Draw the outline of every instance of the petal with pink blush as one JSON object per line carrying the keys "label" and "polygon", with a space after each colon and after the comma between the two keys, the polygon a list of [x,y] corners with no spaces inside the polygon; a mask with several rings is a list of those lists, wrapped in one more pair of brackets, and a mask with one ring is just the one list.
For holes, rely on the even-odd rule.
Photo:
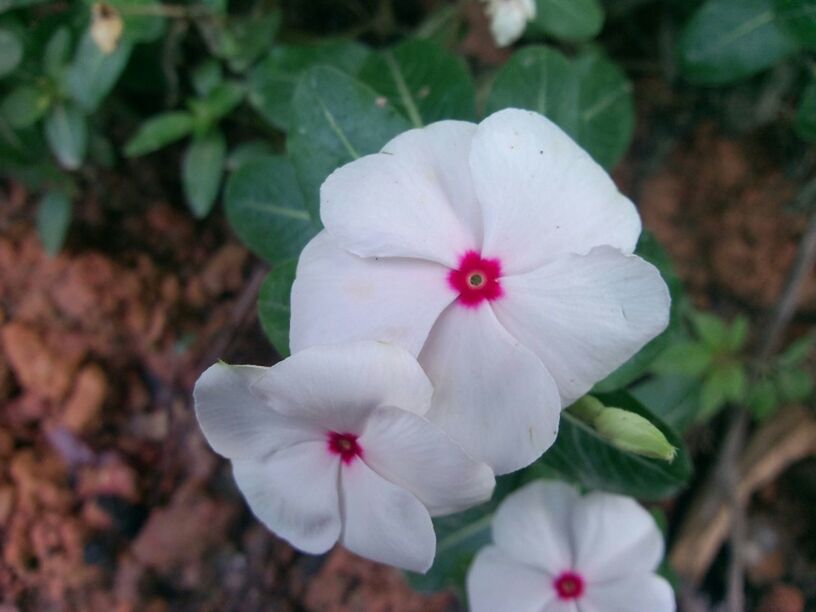
{"label": "petal with pink blush", "polygon": [[340,541],[349,550],[366,558],[416,572],[425,572],[430,568],[435,554],[436,540],[433,527],[428,511],[415,496],[378,475],[362,461],[356,461],[352,464],[342,468],[340,478],[343,530]]}
{"label": "petal with pink blush", "polygon": [[466,309],[454,304],[442,314],[433,329],[419,359],[434,386],[434,404],[426,417],[440,426],[472,456],[490,465],[498,475],[523,468],[539,457],[554,441],[557,433],[560,413],[560,402],[555,384],[539,359],[505,331],[487,303],[476,309]]}
{"label": "petal with pink blush", "polygon": [[340,509],[337,484],[340,460],[328,452],[324,441],[301,443],[276,452],[261,460],[233,460],[233,471],[236,482],[253,512],[268,528],[300,550],[313,554],[323,554],[337,542],[341,530]]}
{"label": "petal with pink blush", "polygon": [[478,553],[467,576],[467,592],[471,612],[494,612],[506,610],[516,612],[541,612],[549,609],[549,605],[556,603],[556,594],[551,584],[552,577],[543,572],[511,558],[495,546],[488,546]]}
{"label": "petal with pink blush", "polygon": [[418,354],[432,326],[441,312],[458,297],[447,282],[448,268],[435,263],[413,259],[364,259],[339,249],[326,233],[322,232],[308,244],[301,255],[291,297],[292,306],[290,340],[293,353],[310,346],[368,339],[398,344],[414,354]]}
{"label": "petal with pink blush", "polygon": [[455,265],[457,253],[479,247],[479,235],[467,224],[473,224],[476,208],[468,170],[467,153],[474,127],[451,121],[404,133],[386,145],[381,153],[365,156],[349,163],[334,171],[323,184],[320,192],[322,221],[328,232],[342,248],[363,257],[404,257],[425,259],[451,266]]}
{"label": "petal with pink blush", "polygon": [[633,251],[641,230],[641,223],[634,205],[621,194],[605,170],[601,167],[563,131],[548,119],[530,111],[507,109],[491,115],[480,124],[473,139],[470,162],[475,191],[482,208],[484,227],[483,251],[503,258],[507,274],[516,274],[534,269],[560,256],[571,253],[584,254],[596,246],[609,245],[628,253]]}
{"label": "petal with pink blush", "polygon": [[555,380],[565,406],[588,392],[597,381],[601,380],[625,362],[649,341],[664,330],[669,321],[670,299],[667,287],[656,268],[638,257],[624,254],[610,247],[599,247],[584,255],[568,255],[528,273],[501,278],[506,295],[492,305],[497,317],[508,331],[539,357]]}
{"label": "petal with pink blush", "polygon": [[432,516],[442,515],[460,511],[488,500],[492,493],[495,483],[493,473],[488,466],[471,458],[439,428],[420,416],[392,407],[381,407],[373,412],[360,439],[360,443],[365,450],[364,461],[378,474],[389,481],[411,492],[427,507]]}

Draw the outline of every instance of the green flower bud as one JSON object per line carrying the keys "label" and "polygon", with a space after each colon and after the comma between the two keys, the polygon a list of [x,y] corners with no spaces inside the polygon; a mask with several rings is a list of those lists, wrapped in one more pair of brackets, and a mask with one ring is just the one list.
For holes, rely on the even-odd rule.
{"label": "green flower bud", "polygon": [[611,442],[617,448],[640,455],[672,462],[678,450],[667,440],[664,434],[647,419],[635,413],[618,408],[604,408],[594,420],[594,425],[597,432]]}
{"label": "green flower bud", "polygon": [[571,405],[568,409],[571,414],[582,421],[592,426],[594,425],[595,419],[607,408],[598,399],[592,396],[586,395]]}

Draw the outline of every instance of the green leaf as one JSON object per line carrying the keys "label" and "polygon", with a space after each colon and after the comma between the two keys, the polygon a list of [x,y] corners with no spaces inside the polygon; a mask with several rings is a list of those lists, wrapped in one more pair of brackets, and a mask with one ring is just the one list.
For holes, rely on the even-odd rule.
{"label": "green leaf", "polygon": [[71,43],[71,34],[68,26],[61,26],[52,34],[46,46],[43,56],[43,69],[45,73],[53,79],[58,79],[68,63]]}
{"label": "green leaf", "polygon": [[799,43],[811,49],[816,48],[816,4],[811,0],[775,0],[775,10],[778,21],[797,39]]}
{"label": "green leaf", "polygon": [[649,409],[653,413],[662,419],[677,431],[685,431],[695,420],[700,404],[700,379],[685,376],[667,375],[654,377],[635,386],[631,390],[632,395]]}
{"label": "green leaf", "polygon": [[46,117],[44,125],[46,138],[52,151],[61,165],[68,170],[76,170],[81,166],[87,152],[88,134],[87,120],[83,112],[70,103],[55,105]]}
{"label": "green leaf", "polygon": [[216,129],[207,134],[195,137],[189,145],[183,157],[182,164],[182,184],[187,201],[193,213],[196,218],[205,218],[211,210],[217,197],[224,169],[224,164],[226,153],[226,144],[223,134]]}
{"label": "green leaf", "polygon": [[338,41],[309,46],[298,46],[280,45],[273,48],[267,56],[252,69],[248,77],[249,101],[262,118],[276,128],[288,131],[292,122],[292,98],[299,76],[309,68],[319,64],[331,65],[353,76],[360,71],[369,53],[368,49],[356,42]]}
{"label": "green leaf", "polygon": [[360,74],[362,80],[383,96],[417,127],[444,119],[455,119],[472,120],[475,116],[475,90],[466,65],[462,59],[429,41],[416,39],[406,41],[392,49],[371,55]]}
{"label": "green leaf", "polygon": [[699,376],[711,365],[713,357],[711,350],[702,343],[691,341],[679,341],[671,345],[655,359],[651,367],[652,371],[659,374],[675,374],[693,377]]}
{"label": "green leaf", "polygon": [[796,42],[775,21],[772,0],[708,0],[696,12],[685,27],[680,40],[680,67],[686,78],[695,83],[713,85],[733,82],[760,72],[776,64],[796,50]]}
{"label": "green leaf", "polygon": [[776,387],[773,382],[767,379],[759,379],[750,389],[747,396],[747,401],[748,405],[755,417],[761,420],[765,419],[774,413],[779,404],[779,399]]}
{"label": "green leaf", "polygon": [[34,124],[43,116],[50,106],[50,99],[47,93],[35,87],[24,85],[13,90],[4,98],[0,107],[4,119],[14,128],[23,129]]}
{"label": "green leaf", "polygon": [[233,81],[228,81],[216,86],[205,98],[190,100],[190,106],[196,119],[196,123],[203,131],[207,131],[221,119],[235,109],[242,101],[245,91],[243,86]]}
{"label": "green leaf", "polygon": [[813,390],[814,384],[811,374],[806,371],[799,369],[794,369],[790,370],[783,370],[779,372],[776,378],[776,384],[779,389],[782,399],[786,402],[800,402],[808,398],[811,394]]}
{"label": "green leaf", "polygon": [[807,335],[791,343],[782,353],[778,358],[779,365],[784,368],[788,368],[801,365],[808,357],[813,350],[814,342],[814,337],[811,335]]}
{"label": "green leaf", "polygon": [[598,0],[536,0],[536,15],[529,27],[531,31],[538,31],[563,41],[572,42],[577,42],[591,39],[599,33],[603,25],[604,19],[604,12],[603,8]]}
{"label": "green leaf", "polygon": [[542,46],[532,46],[515,53],[498,74],[487,102],[488,114],[509,107],[530,109],[545,115],[561,127],[607,169],[614,166],[629,146],[634,128],[634,107],[631,83],[618,66],[595,51],[586,51],[571,61],[554,49]]}
{"label": "green leaf", "polygon": [[715,315],[704,312],[695,312],[690,315],[690,320],[696,334],[708,348],[714,351],[727,348],[729,341],[729,331],[724,321]]}
{"label": "green leaf", "polygon": [[744,400],[747,384],[747,377],[743,365],[736,363],[726,363],[716,367],[705,381],[702,388],[700,402],[700,411],[698,415],[698,420],[707,420],[729,401],[738,402]]}
{"label": "green leaf", "polygon": [[191,113],[183,111],[176,111],[161,114],[150,118],[141,125],[137,132],[125,145],[124,152],[127,157],[141,156],[157,150],[188,135],[193,131],[194,119]]}
{"label": "green leaf", "polygon": [[164,33],[167,21],[165,17],[158,14],[140,14],[151,10],[157,12],[161,10],[163,4],[155,0],[106,0],[111,6],[119,12],[124,24],[123,41],[132,42],[151,42],[156,40]]}
{"label": "green leaf", "polygon": [[692,471],[690,459],[681,438],[670,428],[628,393],[619,392],[610,394],[599,394],[598,398],[604,405],[617,407],[640,415],[654,424],[679,451],[673,462],[647,458],[617,449],[590,427],[573,416],[567,411],[562,412],[560,430],[555,443],[529,471],[543,467],[557,472],[564,478],[591,489],[598,489],[649,500],[664,499],[677,493],[688,482]]}
{"label": "green leaf", "polygon": [[290,295],[295,276],[297,260],[290,260],[281,263],[270,271],[260,288],[258,309],[261,325],[266,335],[282,358],[289,356]]}
{"label": "green leaf", "polygon": [[25,7],[43,3],[47,0],[0,0],[0,13],[2,13],[10,10],[16,8]]}
{"label": "green leaf", "polygon": [[738,315],[731,324],[728,330],[726,345],[729,351],[733,353],[737,352],[743,348],[747,339],[749,328],[749,320],[743,315]]}
{"label": "green leaf", "polygon": [[62,246],[70,224],[72,207],[71,202],[67,195],[61,192],[52,191],[45,194],[39,204],[37,212],[37,229],[40,240],[45,250],[51,255],[57,254]]}
{"label": "green leaf", "polygon": [[408,123],[390,104],[382,104],[381,99],[372,89],[334,68],[319,66],[308,70],[300,79],[293,98],[294,124],[287,146],[304,194],[307,208],[314,218],[318,218],[319,187],[328,175],[338,167],[363,155],[376,152],[393,137],[411,127]]}
{"label": "green leaf", "polygon": [[115,84],[125,67],[132,51],[132,45],[123,41],[112,54],[104,54],[92,39],[90,33],[86,32],[81,39],[75,55],[67,73],[67,85],[71,96],[82,109],[90,113],[96,109]]}
{"label": "green leaf", "polygon": [[265,13],[261,16],[253,15],[245,17],[230,19],[226,28],[218,27],[214,32],[215,53],[227,62],[232,71],[242,73],[249,69],[256,59],[272,45],[280,25],[281,14],[278,10]]}
{"label": "green leaf", "polygon": [[233,172],[250,161],[254,161],[260,158],[276,155],[270,143],[264,140],[252,140],[239,145],[229,152],[226,162],[226,168],[228,172]]}
{"label": "green leaf", "polygon": [[193,87],[198,95],[204,97],[208,96],[218,86],[223,82],[223,71],[220,63],[216,59],[209,58],[200,63],[192,72],[191,79]]}
{"label": "green leaf", "polygon": [[13,31],[4,28],[0,30],[0,79],[14,71],[23,59],[23,45],[19,38]]}
{"label": "green leaf", "polygon": [[803,92],[796,115],[795,124],[796,133],[802,138],[809,141],[816,141],[816,82],[811,82]]}
{"label": "green leaf", "polygon": [[317,233],[319,226],[307,211],[293,166],[288,159],[278,156],[269,156],[245,163],[228,180],[225,195],[225,204],[227,217],[233,229],[247,246],[260,257],[273,264],[297,257],[308,240]]}

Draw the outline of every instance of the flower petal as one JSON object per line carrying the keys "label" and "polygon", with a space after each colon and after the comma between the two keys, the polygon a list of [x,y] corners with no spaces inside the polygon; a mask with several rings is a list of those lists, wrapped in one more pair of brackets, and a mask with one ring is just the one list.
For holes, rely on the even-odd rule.
{"label": "flower petal", "polygon": [[313,345],[371,339],[398,344],[416,355],[422,347],[433,324],[443,309],[456,298],[447,281],[448,269],[438,264],[419,260],[361,258],[339,249],[325,232],[321,232],[305,248],[301,255],[293,288],[290,342],[293,353]]}
{"label": "flower petal", "polygon": [[200,426],[210,446],[218,453],[226,457],[237,459],[259,458],[271,452],[282,449],[297,443],[321,438],[322,431],[302,419],[282,415],[261,399],[251,393],[250,389],[254,382],[264,375],[269,368],[253,366],[233,366],[222,363],[215,363],[198,378],[194,389],[195,411]]}
{"label": "flower petal", "polygon": [[451,306],[441,315],[420,355],[420,361],[434,385],[433,405],[426,417],[439,425],[473,457],[487,463],[498,474],[511,472],[527,465],[539,457],[554,442],[558,427],[560,402],[554,382],[538,358],[507,333],[498,322],[490,307],[485,304],[475,309]]}
{"label": "flower petal", "polygon": [[478,553],[467,575],[467,593],[471,612],[496,612],[502,610],[511,610],[515,612],[542,612],[557,597],[552,585],[552,578],[543,572],[510,558],[495,546],[488,546]]}
{"label": "flower petal", "polygon": [[468,168],[467,156],[474,126],[460,122],[446,121],[428,127],[406,132],[388,143],[380,153],[362,157],[341,167],[330,175],[321,187],[321,218],[327,230],[342,248],[364,257],[406,257],[428,259],[453,267],[459,255],[478,246],[479,236],[465,224],[473,221],[473,194]]}
{"label": "flower petal", "polygon": [[655,267],[636,256],[626,255],[610,247],[598,247],[585,256],[569,255],[526,274],[502,278],[505,296],[493,303],[496,315],[508,331],[531,349],[543,362],[556,381],[565,406],[581,396],[597,382],[616,369],[665,328],[669,320],[670,297],[665,283]]}
{"label": "flower petal", "polygon": [[323,442],[306,442],[279,451],[262,460],[233,460],[234,477],[254,514],[271,530],[297,548],[310,554],[322,554],[331,548],[338,540],[341,530],[340,509],[338,495],[338,479],[339,459],[328,452]]}
{"label": "flower petal", "polygon": [[364,461],[383,478],[413,493],[428,509],[432,517],[460,511],[490,499],[495,484],[495,477],[489,467],[472,459],[439,428],[420,416],[396,408],[382,407],[373,412],[359,441],[364,450]]}
{"label": "flower petal", "polygon": [[415,359],[405,350],[394,345],[371,341],[364,341],[349,344],[312,347],[295,354],[271,368],[253,385],[253,392],[262,397],[284,415],[295,416],[329,431],[360,434],[366,420],[375,408],[382,405],[395,406],[421,414],[428,410],[433,392],[430,382]]}
{"label": "flower petal", "polygon": [[432,566],[436,545],[435,533],[427,510],[418,499],[409,492],[386,480],[377,474],[362,461],[355,461],[341,470],[341,497],[343,524],[341,543],[351,551],[366,558],[416,572],[425,572]]}
{"label": "flower petal", "polygon": [[576,567],[592,582],[606,581],[620,578],[633,574],[647,574],[655,570],[664,555],[663,537],[650,513],[631,498],[606,493],[594,492],[582,498],[573,515],[573,531],[575,538]]}
{"label": "flower petal", "polygon": [[562,482],[537,480],[517,490],[502,501],[494,518],[492,528],[494,542],[503,552],[517,561],[546,571],[550,576],[558,576],[563,572],[574,568],[573,538],[571,517],[580,499],[580,494],[572,487]]}
{"label": "flower petal", "polygon": [[619,192],[607,173],[561,129],[545,117],[529,111],[507,109],[491,115],[479,125],[471,147],[470,163],[476,194],[482,206],[484,223],[483,256],[501,257],[506,272],[514,274],[530,270],[563,254],[572,253],[582,254],[599,245],[610,245],[629,253],[633,251],[641,229],[640,219],[633,204]]}
{"label": "flower petal", "polygon": [[631,612],[635,610],[642,610],[652,612],[676,612],[676,601],[672,588],[666,580],[659,576],[653,574],[628,576],[624,579],[605,582],[588,584],[585,594],[579,602],[579,612]]}

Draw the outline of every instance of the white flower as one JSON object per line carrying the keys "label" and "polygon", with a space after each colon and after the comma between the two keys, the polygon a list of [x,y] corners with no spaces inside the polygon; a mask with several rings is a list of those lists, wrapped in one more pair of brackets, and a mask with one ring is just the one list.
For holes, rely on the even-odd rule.
{"label": "white flower", "polygon": [[485,0],[487,3],[486,12],[491,21],[490,26],[491,32],[497,45],[501,47],[508,46],[520,38],[524,31],[527,23],[535,18],[536,12],[535,0]]}
{"label": "white flower", "polygon": [[236,481],[256,516],[280,536],[307,553],[321,554],[338,542],[359,555],[410,570],[424,572],[431,566],[435,552],[435,536],[430,516],[458,511],[490,498],[495,481],[489,467],[471,459],[440,430],[420,415],[428,409],[433,388],[415,360],[402,349],[372,341],[343,346],[321,347],[303,351],[270,368],[215,364],[200,376],[194,391],[196,414],[206,438],[216,452],[231,459]]}
{"label": "white flower", "polygon": [[498,474],[516,470],[536,460],[556,439],[560,409],[577,399],[666,327],[669,311],[669,293],[656,268],[632,254],[642,226],[634,205],[620,194],[607,173],[551,121],[533,112],[511,109],[492,114],[479,125],[447,120],[401,134],[376,154],[365,156],[336,170],[321,187],[321,216],[325,229],[308,244],[301,255],[292,292],[291,345],[294,351],[317,344],[373,339],[399,344],[415,354],[434,385],[434,402],[428,417],[443,427],[471,455],[487,462]]}
{"label": "white flower", "polygon": [[663,557],[664,549],[662,536],[650,514],[630,498],[597,492],[581,497],[576,490],[562,483],[536,481],[508,496],[499,507],[492,526],[494,544],[479,552],[467,576],[467,590],[472,612],[674,612],[676,605],[670,584],[653,573]]}

